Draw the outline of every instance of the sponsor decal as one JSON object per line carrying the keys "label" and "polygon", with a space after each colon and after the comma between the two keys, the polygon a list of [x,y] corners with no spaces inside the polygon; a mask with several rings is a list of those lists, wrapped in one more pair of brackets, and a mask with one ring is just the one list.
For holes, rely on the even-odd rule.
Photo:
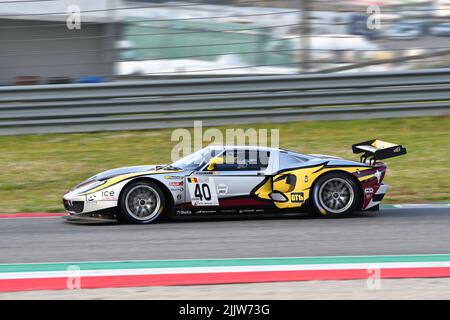
{"label": "sponsor decal", "polygon": [[177,209],[176,214],[181,215],[188,215],[192,214],[192,211],[188,210],[178,210]]}
{"label": "sponsor decal", "polygon": [[87,196],[87,200],[88,202],[92,202],[92,201],[96,200],[96,196],[95,194],[91,194]]}
{"label": "sponsor decal", "polygon": [[303,203],[304,201],[304,193],[302,192],[292,192],[291,195],[291,202],[294,203]]}
{"label": "sponsor decal", "polygon": [[214,210],[200,210],[196,211],[196,213],[201,214],[208,214],[215,213],[218,211]]}
{"label": "sponsor decal", "polygon": [[102,191],[102,199],[107,201],[114,200],[115,200],[115,192],[111,190],[112,191],[105,190],[107,191]]}
{"label": "sponsor decal", "polygon": [[365,197],[367,200],[371,199],[373,197],[374,189],[369,187],[370,188],[366,188],[364,189]]}
{"label": "sponsor decal", "polygon": [[170,180],[175,179],[179,179],[177,180],[183,179],[183,176],[173,176],[168,175],[164,176],[164,179]]}
{"label": "sponsor decal", "polygon": [[224,184],[221,184],[217,186],[217,191],[219,195],[223,195],[227,193],[228,189],[228,186]]}
{"label": "sponsor decal", "polygon": [[177,195],[177,200],[181,200],[182,199],[182,195],[180,194]]}
{"label": "sponsor decal", "polygon": [[370,194],[374,192],[374,189],[372,188],[365,188],[364,190],[365,194]]}
{"label": "sponsor decal", "polygon": [[169,186],[183,186],[184,184],[184,182],[182,181],[178,181],[176,182],[169,182]]}

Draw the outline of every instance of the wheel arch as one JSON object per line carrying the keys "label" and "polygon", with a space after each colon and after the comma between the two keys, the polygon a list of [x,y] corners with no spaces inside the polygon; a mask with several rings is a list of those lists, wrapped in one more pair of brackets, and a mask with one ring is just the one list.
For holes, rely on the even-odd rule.
{"label": "wheel arch", "polygon": [[175,201],[172,194],[168,188],[167,186],[166,186],[160,181],[154,178],[150,177],[140,177],[132,179],[125,184],[122,188],[119,195],[119,199],[121,199],[123,192],[126,188],[126,187],[132,183],[142,181],[151,182],[156,184],[161,190],[164,194],[166,202],[167,208],[167,212],[170,216],[170,214],[173,210],[175,202]]}
{"label": "wheel arch", "polygon": [[334,173],[338,173],[343,174],[350,178],[358,187],[359,198],[358,209],[362,209],[364,202],[364,192],[363,187],[361,183],[357,178],[356,176],[349,172],[343,170],[337,169],[332,169],[334,170],[327,171],[317,176],[310,188],[311,192],[312,192],[316,183],[319,179],[321,177],[327,174]]}

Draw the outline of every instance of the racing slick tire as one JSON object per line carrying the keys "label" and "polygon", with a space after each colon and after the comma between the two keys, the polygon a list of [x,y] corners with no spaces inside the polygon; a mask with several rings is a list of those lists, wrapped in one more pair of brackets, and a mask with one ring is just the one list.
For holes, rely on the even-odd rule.
{"label": "racing slick tire", "polygon": [[330,172],[319,177],[314,184],[312,189],[311,206],[311,211],[317,216],[332,218],[339,218],[347,216],[359,209],[361,201],[360,191],[356,182],[350,177],[347,174],[339,172]]}
{"label": "racing slick tire", "polygon": [[120,196],[119,203],[119,222],[126,222],[136,224],[148,224],[157,221],[165,210],[166,203],[164,194],[158,185],[150,181],[144,181],[139,181],[133,182],[126,186]]}

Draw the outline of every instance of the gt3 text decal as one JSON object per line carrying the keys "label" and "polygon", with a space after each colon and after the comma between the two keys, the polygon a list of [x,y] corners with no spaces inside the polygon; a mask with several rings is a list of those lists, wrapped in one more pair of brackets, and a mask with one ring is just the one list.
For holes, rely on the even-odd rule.
{"label": "gt3 text decal", "polygon": [[291,202],[294,203],[303,203],[304,201],[304,193],[302,192],[292,192],[291,195]]}

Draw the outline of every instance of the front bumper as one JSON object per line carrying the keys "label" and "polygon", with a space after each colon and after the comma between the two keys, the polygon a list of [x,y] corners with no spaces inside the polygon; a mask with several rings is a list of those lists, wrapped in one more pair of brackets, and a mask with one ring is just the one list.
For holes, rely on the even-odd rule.
{"label": "front bumper", "polygon": [[76,214],[79,213],[83,212],[84,208],[84,201],[76,201],[68,200],[63,198],[63,203],[64,207],[67,212]]}
{"label": "front bumper", "polygon": [[87,214],[116,208],[118,201],[114,199],[115,200],[104,200],[99,196],[95,198],[90,195],[89,196],[83,195],[79,195],[68,193],[63,196],[62,200],[65,210],[70,214]]}
{"label": "front bumper", "polygon": [[86,196],[82,195],[75,195],[71,193],[68,193],[63,196],[62,200],[64,208],[69,214],[76,214],[83,213],[85,210]]}
{"label": "front bumper", "polygon": [[94,192],[80,188],[72,190],[63,195],[63,203],[66,211],[71,214],[83,214],[94,213],[106,210],[112,210],[117,209],[120,192],[127,181],[122,182]]}

